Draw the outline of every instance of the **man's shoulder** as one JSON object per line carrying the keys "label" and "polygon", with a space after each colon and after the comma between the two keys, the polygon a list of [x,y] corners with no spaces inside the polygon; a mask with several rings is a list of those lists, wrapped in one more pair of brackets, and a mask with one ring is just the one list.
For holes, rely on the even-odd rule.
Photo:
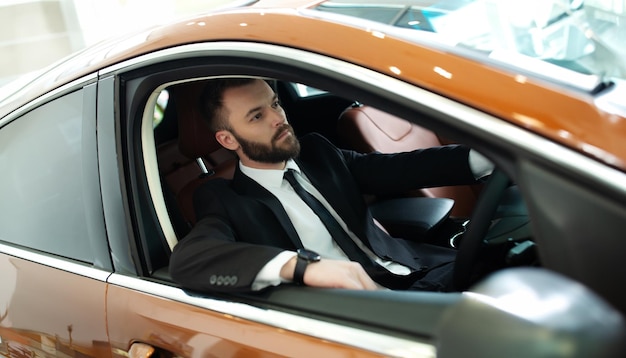
{"label": "man's shoulder", "polygon": [[223,193],[228,191],[232,191],[231,184],[233,179],[229,179],[218,177],[220,178],[208,178],[196,188],[195,192],[196,194],[200,192],[207,193],[211,192],[215,194]]}

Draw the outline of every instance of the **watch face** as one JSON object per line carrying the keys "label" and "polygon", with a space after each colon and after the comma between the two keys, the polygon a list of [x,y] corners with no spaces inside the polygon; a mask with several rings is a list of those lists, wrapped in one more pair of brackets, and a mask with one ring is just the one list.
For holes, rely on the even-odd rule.
{"label": "watch face", "polygon": [[321,259],[320,255],[313,251],[308,250],[304,249],[298,249],[297,251],[298,257],[299,257],[308,261],[318,261]]}

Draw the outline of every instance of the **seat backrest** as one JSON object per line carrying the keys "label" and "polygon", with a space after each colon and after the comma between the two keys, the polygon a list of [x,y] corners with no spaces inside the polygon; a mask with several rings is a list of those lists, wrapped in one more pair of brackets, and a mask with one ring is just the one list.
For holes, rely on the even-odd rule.
{"label": "seat backrest", "polygon": [[[354,104],[341,114],[338,123],[339,136],[348,148],[363,153],[377,151],[383,153],[408,152],[417,149],[443,145],[441,141],[436,134],[424,128],[392,115],[369,106],[358,104]],[[469,186],[447,186],[449,187],[426,188],[420,189],[419,195],[430,197],[452,198],[455,202],[451,215],[458,217],[469,217],[477,198],[476,194],[473,188]]]}
{"label": "seat backrest", "polygon": [[193,194],[196,188],[206,181],[216,178],[232,178],[237,160],[235,154],[222,147],[217,141],[206,123],[200,110],[199,101],[205,82],[201,80],[187,83],[175,85],[168,89],[170,96],[170,100],[176,107],[178,122],[178,138],[177,145],[169,148],[169,156],[179,156],[181,165],[169,174],[170,180],[165,179],[173,193],[184,220],[191,226],[197,222],[193,206]]}

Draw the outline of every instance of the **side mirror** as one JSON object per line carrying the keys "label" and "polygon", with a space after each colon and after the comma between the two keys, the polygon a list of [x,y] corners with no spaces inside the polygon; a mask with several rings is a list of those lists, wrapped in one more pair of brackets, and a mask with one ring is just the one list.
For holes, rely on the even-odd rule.
{"label": "side mirror", "polygon": [[501,271],[493,275],[463,294],[463,298],[445,314],[438,329],[437,357],[537,357],[612,357],[623,356],[626,352],[626,324],[623,316],[584,286],[570,279],[544,269],[522,268]]}

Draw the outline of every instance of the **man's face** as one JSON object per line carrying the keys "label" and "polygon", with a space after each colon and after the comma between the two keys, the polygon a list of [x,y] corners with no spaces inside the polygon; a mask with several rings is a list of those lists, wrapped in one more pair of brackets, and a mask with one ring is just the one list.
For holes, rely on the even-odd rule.
{"label": "man's face", "polygon": [[[239,143],[241,147],[242,152],[251,160],[263,163],[280,163],[298,156],[300,147],[298,141],[293,134],[293,129],[287,122],[279,128],[269,144],[262,143],[252,140],[247,140],[235,132],[232,133]],[[284,144],[279,142],[281,137],[285,131],[290,131],[291,135],[289,140],[286,140]]]}
{"label": "man's face", "polygon": [[287,122],[285,113],[279,103],[277,96],[266,82],[262,80],[257,80],[250,84],[238,87],[227,89],[223,95],[224,114],[228,116],[230,130],[216,133],[219,141],[220,133],[224,136],[232,136],[232,138],[226,138],[225,141],[232,140],[226,147],[237,152],[244,165],[255,167],[265,167],[269,164],[278,164],[283,165],[285,161],[298,155],[300,146],[292,127]]}

